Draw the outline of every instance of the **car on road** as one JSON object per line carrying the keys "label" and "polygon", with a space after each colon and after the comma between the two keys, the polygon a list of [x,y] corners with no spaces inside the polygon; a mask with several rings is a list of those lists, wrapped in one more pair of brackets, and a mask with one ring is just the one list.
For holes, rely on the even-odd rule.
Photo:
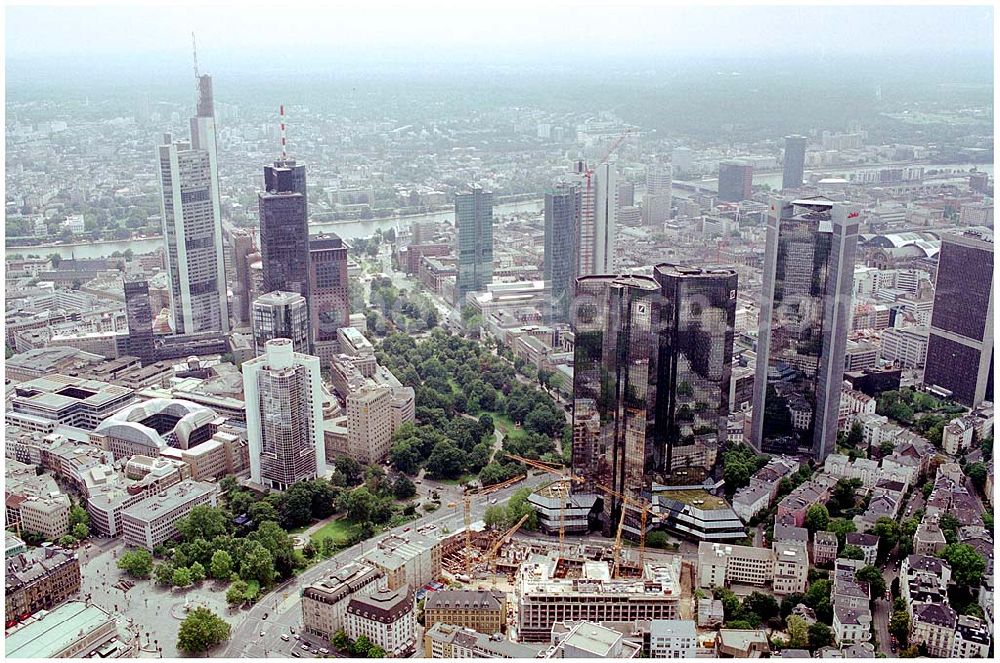
{"label": "car on road", "polygon": [[326,648],[321,648],[320,647],[319,652],[324,655],[329,654],[329,650]]}
{"label": "car on road", "polygon": [[263,620],[265,620],[268,618],[269,614],[270,613],[265,612],[262,617]]}
{"label": "car on road", "polygon": [[286,642],[290,641],[290,638],[288,634],[283,634],[280,636],[281,640]]}
{"label": "car on road", "polygon": [[310,650],[310,653],[314,655],[318,655],[319,654],[319,650],[315,648],[314,648]]}
{"label": "car on road", "polygon": [[496,499],[498,498],[492,498],[490,501],[491,504],[496,504],[498,500]]}
{"label": "car on road", "polygon": [[261,631],[260,633],[260,637],[265,637],[266,633],[265,631]]}
{"label": "car on road", "polygon": [[291,653],[292,656],[298,658],[302,657],[301,656],[300,652],[296,650],[292,650]]}
{"label": "car on road", "polygon": [[411,527],[405,527],[403,531],[405,532],[409,532],[411,529]]}
{"label": "car on road", "polygon": [[449,502],[447,505],[448,508],[454,508],[456,507],[456,503],[454,502]]}

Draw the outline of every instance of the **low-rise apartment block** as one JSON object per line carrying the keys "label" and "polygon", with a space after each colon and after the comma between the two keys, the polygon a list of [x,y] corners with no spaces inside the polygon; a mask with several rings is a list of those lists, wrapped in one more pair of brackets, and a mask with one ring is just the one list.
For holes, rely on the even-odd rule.
{"label": "low-rise apartment block", "polygon": [[431,593],[425,600],[424,609],[425,625],[429,626],[435,623],[445,623],[471,629],[489,635],[505,632],[507,609],[507,599],[505,593],[494,591],[443,590]]}
{"label": "low-rise apartment block", "polygon": [[216,505],[219,488],[214,484],[186,480],[147,498],[123,510],[121,515],[124,538],[126,545],[152,550],[157,546],[177,536],[176,522],[189,514],[194,507],[203,504]]}
{"label": "low-rise apartment block", "polygon": [[384,650],[387,657],[396,658],[408,657],[416,648],[415,633],[416,622],[414,593],[407,585],[394,590],[374,593],[366,596],[352,598],[347,604],[345,633],[354,641],[363,636]]}
{"label": "low-rise apartment block", "polygon": [[351,563],[330,573],[325,578],[302,589],[302,607],[303,627],[308,632],[330,640],[338,630],[344,629],[348,603],[353,598],[368,596],[387,589],[385,575],[377,569],[363,564]]}
{"label": "low-rise apartment block", "polygon": [[42,547],[19,553],[5,559],[5,622],[20,621],[41,610],[48,610],[65,601],[79,590],[81,583],[80,563],[75,553],[46,544]]}
{"label": "low-rise apartment block", "polygon": [[494,658],[513,659],[536,658],[538,649],[522,644],[509,641],[502,637],[480,633],[474,630],[444,623],[436,623],[424,631],[423,658],[437,659],[472,658]]}

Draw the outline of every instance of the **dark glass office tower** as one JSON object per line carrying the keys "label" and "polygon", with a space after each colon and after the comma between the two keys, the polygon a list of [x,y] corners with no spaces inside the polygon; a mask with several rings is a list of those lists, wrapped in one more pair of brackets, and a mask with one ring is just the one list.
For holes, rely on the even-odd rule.
{"label": "dark glass office tower", "polygon": [[549,321],[567,322],[571,301],[574,294],[577,263],[577,230],[580,218],[581,194],[579,186],[568,184],[560,184],[551,191],[545,193],[544,206],[544,253],[543,278],[549,285],[551,300],[549,307]]}
{"label": "dark glass office tower", "polygon": [[331,233],[312,238],[309,245],[310,257],[310,302],[313,336],[315,343],[336,341],[338,328],[350,326],[349,294],[347,273],[348,247],[339,236]]}
{"label": "dark glass office tower", "polygon": [[752,180],[753,168],[752,164],[740,161],[721,162],[719,166],[718,195],[719,201],[738,202],[749,199],[752,194]]}
{"label": "dark glass office tower", "polygon": [[856,208],[822,198],[796,200],[773,199],[768,220],[755,380],[752,442],[758,449],[769,452],[805,452],[821,463],[835,446],[844,362],[851,311],[853,275],[859,220]]}
{"label": "dark glass office tower", "polygon": [[992,232],[983,231],[971,231],[960,234],[943,232],[939,256],[935,291],[923,383],[950,390],[955,400],[973,407],[984,400],[993,401],[993,263],[994,257]]}
{"label": "dark glass office tower", "polygon": [[[627,495],[635,495],[647,485],[646,475],[660,466],[662,459],[654,441],[657,383],[658,328],[661,323],[659,286],[654,279],[644,276],[593,275],[579,278],[571,314],[575,323],[573,452],[572,459],[574,474],[586,480],[577,490],[596,492],[598,486],[604,486]],[[621,507],[620,498],[606,497],[603,522],[609,532]]]}
{"label": "dark glass office tower", "polygon": [[467,293],[486,290],[486,284],[492,283],[493,264],[493,194],[475,186],[470,192],[456,195],[455,208],[458,249],[458,271],[456,281],[455,306],[460,309],[465,307]]}
{"label": "dark glass office tower", "polygon": [[136,279],[126,278],[123,284],[124,290],[126,316],[129,334],[127,343],[128,353],[140,359],[142,365],[146,366],[156,361],[156,357],[152,324],[153,319],[149,295],[148,282],[143,279]]}
{"label": "dark glass office tower", "polygon": [[783,162],[783,172],[782,189],[796,189],[803,185],[805,157],[807,140],[804,136],[792,135],[785,138],[785,144]]}
{"label": "dark glass office tower", "polygon": [[308,271],[309,247],[305,168],[292,160],[277,161],[264,169],[265,191],[259,194],[260,239],[264,284],[264,289],[269,292],[276,291],[296,292],[308,298],[309,282]]}
{"label": "dark glass office tower", "polygon": [[737,275],[733,269],[704,269],[662,263],[654,268],[654,278],[659,284],[662,297],[660,319],[656,422],[657,438],[666,451],[662,469],[666,474],[685,468],[696,468],[708,474],[714,466],[719,448],[726,440],[736,303]]}

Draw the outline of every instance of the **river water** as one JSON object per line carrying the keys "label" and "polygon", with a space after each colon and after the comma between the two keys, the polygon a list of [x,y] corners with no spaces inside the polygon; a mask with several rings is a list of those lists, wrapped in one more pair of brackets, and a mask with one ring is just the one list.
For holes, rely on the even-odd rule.
{"label": "river water", "polygon": [[[107,257],[116,251],[121,252],[130,249],[137,255],[152,252],[163,246],[163,238],[158,237],[146,239],[115,241],[69,245],[23,247],[5,247],[5,256],[35,254],[44,256],[54,253],[59,254],[63,259],[86,258],[94,259]],[[383,230],[404,228],[415,222],[429,222],[454,221],[454,210],[448,210],[418,215],[377,219],[314,223],[310,224],[310,234],[318,234],[322,232],[332,232],[347,240],[367,237],[373,235],[379,228]],[[494,213],[502,216],[520,212],[534,214],[541,213],[543,206],[543,198],[533,200],[501,204],[494,207]]]}
{"label": "river water", "polygon": [[[122,252],[130,248],[135,254],[150,253],[163,245],[162,237],[136,240],[115,241],[69,245],[5,248],[5,255],[22,254],[48,255],[55,252],[65,259],[78,258],[101,258],[110,256],[115,251]],[[403,228],[414,222],[437,222],[454,220],[453,208],[442,211],[418,215],[377,219],[314,223],[310,224],[310,233],[332,232],[347,240],[372,236],[378,229]],[[544,201],[541,197],[533,200],[501,204],[494,207],[494,213],[502,216],[519,212],[535,214],[542,211]],[[973,167],[993,175],[993,164],[924,164],[925,170],[969,171]],[[769,184],[772,188],[781,189],[782,173],[761,173],[754,177],[754,185]],[[820,171],[806,171],[806,175],[816,172],[829,173],[833,175],[846,176],[859,170],[885,167],[874,165],[867,168],[838,171],[834,169]],[[706,179],[698,182],[714,190],[717,180]]]}

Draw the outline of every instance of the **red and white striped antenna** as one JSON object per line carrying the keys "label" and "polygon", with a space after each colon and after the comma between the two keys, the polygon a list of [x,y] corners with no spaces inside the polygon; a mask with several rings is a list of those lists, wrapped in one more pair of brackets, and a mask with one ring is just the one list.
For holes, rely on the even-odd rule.
{"label": "red and white striped antenna", "polygon": [[283,103],[280,107],[280,123],[281,145],[281,157],[282,161],[287,160],[286,145],[285,116],[284,107]]}

